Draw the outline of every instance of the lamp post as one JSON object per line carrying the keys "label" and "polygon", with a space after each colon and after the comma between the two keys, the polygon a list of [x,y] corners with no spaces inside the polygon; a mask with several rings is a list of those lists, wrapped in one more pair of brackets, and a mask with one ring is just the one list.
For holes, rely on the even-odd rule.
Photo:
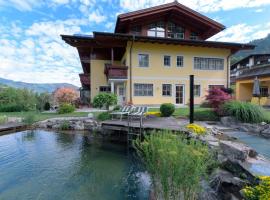
{"label": "lamp post", "polygon": [[194,75],[190,75],[190,99],[189,112],[190,124],[194,123]]}

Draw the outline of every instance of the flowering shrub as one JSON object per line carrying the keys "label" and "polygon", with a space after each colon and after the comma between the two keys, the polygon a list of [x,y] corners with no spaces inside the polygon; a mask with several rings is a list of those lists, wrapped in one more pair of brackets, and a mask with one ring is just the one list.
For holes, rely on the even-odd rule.
{"label": "flowering shrub", "polygon": [[222,90],[223,89],[217,88],[213,88],[208,91],[208,95],[206,96],[206,100],[208,101],[210,106],[215,110],[213,111],[219,112],[217,113],[222,114],[221,111],[221,107],[226,101],[231,100],[231,95],[230,95]]}
{"label": "flowering shrub", "polygon": [[190,130],[194,133],[198,134],[199,135],[205,135],[207,132],[205,128],[197,124],[190,124],[185,127]]}
{"label": "flowering shrub", "polygon": [[161,112],[156,112],[152,111],[154,112],[148,112],[144,115],[147,116],[152,116],[161,117]]}
{"label": "flowering shrub", "polygon": [[270,198],[270,176],[262,176],[260,177],[259,177],[261,181],[260,184],[254,187],[247,186],[242,190],[244,195],[245,199],[250,200],[269,200]]}
{"label": "flowering shrub", "polygon": [[78,92],[75,90],[71,88],[61,88],[57,89],[54,93],[54,97],[56,101],[60,104],[64,103],[68,103],[70,104],[74,102],[79,96]]}

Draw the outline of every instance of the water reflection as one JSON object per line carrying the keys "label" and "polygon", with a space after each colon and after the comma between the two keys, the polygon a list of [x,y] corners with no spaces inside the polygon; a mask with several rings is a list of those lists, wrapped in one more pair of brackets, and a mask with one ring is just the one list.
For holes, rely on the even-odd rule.
{"label": "water reflection", "polygon": [[148,199],[150,181],[139,161],[131,154],[127,155],[125,147],[108,143],[104,141],[86,137],[81,135],[64,134],[48,132],[39,130],[33,131],[20,132],[0,137],[0,199],[14,200],[19,198],[22,199],[63,199],[67,200],[71,199],[82,200],[86,199],[97,200],[104,200],[108,199],[113,200]]}

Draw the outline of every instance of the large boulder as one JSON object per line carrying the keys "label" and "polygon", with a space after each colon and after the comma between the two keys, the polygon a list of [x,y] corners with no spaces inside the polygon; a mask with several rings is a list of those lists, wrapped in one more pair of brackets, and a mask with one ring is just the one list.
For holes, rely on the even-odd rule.
{"label": "large boulder", "polygon": [[253,149],[246,145],[241,143],[229,141],[220,141],[220,148],[222,152],[222,154],[226,156],[228,158],[232,160],[238,160],[243,161],[247,160],[248,157],[252,157],[252,158],[256,157],[258,153]]}

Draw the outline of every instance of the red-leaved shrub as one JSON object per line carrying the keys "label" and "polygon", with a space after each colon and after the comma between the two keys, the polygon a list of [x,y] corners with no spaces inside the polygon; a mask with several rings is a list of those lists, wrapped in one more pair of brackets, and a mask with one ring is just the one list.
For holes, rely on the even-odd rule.
{"label": "red-leaved shrub", "polygon": [[227,101],[231,100],[232,96],[227,93],[222,90],[223,89],[217,88],[213,88],[209,90],[208,91],[208,96],[207,94],[206,99],[211,107],[219,114],[222,115],[222,111],[221,106]]}

